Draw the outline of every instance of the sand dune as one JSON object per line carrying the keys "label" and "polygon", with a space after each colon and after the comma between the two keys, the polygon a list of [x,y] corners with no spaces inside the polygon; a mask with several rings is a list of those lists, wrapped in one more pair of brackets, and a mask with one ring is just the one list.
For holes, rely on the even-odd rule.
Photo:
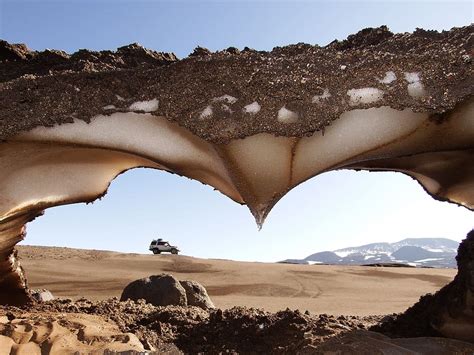
{"label": "sand dune", "polygon": [[86,354],[102,354],[105,350],[118,352],[134,350],[143,351],[143,346],[135,335],[122,333],[115,324],[108,322],[102,318],[94,315],[57,313],[52,312],[48,314],[30,313],[23,313],[20,318],[10,319],[6,316],[0,317],[0,354],[26,354],[31,355],[48,353],[55,354],[69,354],[78,352]]}
{"label": "sand dune", "polygon": [[203,284],[217,307],[227,309],[237,305],[260,308],[274,312],[288,307],[292,309],[308,310],[313,313],[356,315],[386,314],[403,311],[417,301],[421,295],[435,291],[452,280],[457,272],[453,269],[376,268],[370,267],[314,265],[299,265],[239,262],[227,260],[201,259],[185,256],[128,254],[103,251],[48,247],[19,246],[19,252],[22,264],[26,269],[30,288],[45,288],[51,290],[55,296],[77,298],[84,297],[94,300],[100,300],[120,295],[123,288],[133,280],[154,274],[170,273],[179,279],[188,279],[195,280]]}

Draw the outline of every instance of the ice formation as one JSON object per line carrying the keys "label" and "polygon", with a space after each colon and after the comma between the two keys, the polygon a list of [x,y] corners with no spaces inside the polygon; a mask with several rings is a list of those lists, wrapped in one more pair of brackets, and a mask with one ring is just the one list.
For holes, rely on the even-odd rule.
{"label": "ice formation", "polygon": [[159,106],[159,102],[156,98],[151,100],[145,101],[138,101],[133,103],[129,106],[129,110],[132,111],[137,111],[152,112],[157,110]]}
{"label": "ice formation", "polygon": [[299,117],[298,113],[291,111],[284,106],[278,110],[277,116],[277,120],[282,123],[286,124],[293,123],[297,122]]}
{"label": "ice formation", "polygon": [[213,111],[212,106],[208,106],[200,113],[199,118],[204,119],[212,117],[213,113]]}
{"label": "ice formation", "polygon": [[243,111],[246,113],[253,115],[257,114],[260,111],[261,107],[258,103],[259,102],[255,101],[254,102],[245,106],[244,105]]}
{"label": "ice formation", "polygon": [[[23,272],[14,254],[14,246],[25,237],[25,225],[47,208],[64,204],[92,201],[105,194],[110,183],[118,174],[136,167],[150,167],[186,176],[210,185],[235,201],[247,205],[260,226],[275,203],[294,187],[319,174],[336,169],[388,170],[402,172],[415,178],[431,196],[474,209],[474,110],[472,65],[462,57],[473,26],[469,26],[436,35],[424,31],[411,35],[393,35],[385,30],[363,32],[323,48],[300,45],[277,48],[268,53],[247,50],[237,53],[226,51],[203,55],[195,54],[180,62],[171,54],[120,48],[115,53],[83,55],[91,72],[76,64],[76,57],[63,54],[54,61],[48,61],[23,47],[0,42],[0,135],[0,302],[22,304],[29,297]],[[380,53],[390,53],[390,67],[380,58]],[[113,69],[108,62],[111,55],[117,57]],[[399,48],[412,48],[408,53]]]}
{"label": "ice formation", "polygon": [[234,104],[238,99],[230,95],[226,94],[219,97],[214,98],[213,101],[216,102],[225,102],[229,104]]}
{"label": "ice formation", "polygon": [[382,79],[378,79],[379,82],[385,84],[390,84],[396,80],[396,74],[392,71],[387,71]]}
{"label": "ice formation", "polygon": [[408,83],[407,89],[410,96],[417,98],[423,97],[426,94],[422,83],[418,73],[414,72],[415,73],[405,73],[405,79]]}
{"label": "ice formation", "polygon": [[320,103],[332,96],[331,95],[328,89],[324,89],[323,94],[319,95],[317,95],[313,96],[312,101],[312,103]]}
{"label": "ice formation", "polygon": [[383,97],[384,93],[382,90],[376,88],[368,87],[369,88],[352,89],[347,91],[347,95],[350,97],[349,101],[350,105],[355,106],[362,104],[366,104],[373,103],[379,101]]}

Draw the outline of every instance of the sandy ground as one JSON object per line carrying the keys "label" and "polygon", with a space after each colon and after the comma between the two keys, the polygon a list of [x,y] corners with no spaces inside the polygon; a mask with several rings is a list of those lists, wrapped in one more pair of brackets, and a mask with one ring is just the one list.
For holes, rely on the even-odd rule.
{"label": "sandy ground", "polygon": [[170,273],[181,280],[188,279],[198,281],[206,287],[211,298],[218,308],[226,309],[236,306],[242,306],[260,308],[273,312],[287,308],[305,310],[318,314],[324,313],[338,315],[363,315],[386,314],[403,311],[417,301],[421,295],[438,290],[453,279],[456,273],[454,269],[377,268],[353,266],[300,265],[239,262],[227,260],[201,259],[185,256],[127,254],[103,251],[48,247],[19,246],[21,264],[25,267],[30,287],[50,289],[55,296],[76,298],[85,297],[92,300],[101,300],[120,295],[123,288],[133,280],[154,274]]}
{"label": "sandy ground", "polygon": [[[163,354],[204,353],[293,354],[324,353],[445,353],[474,354],[474,344],[428,335],[403,335],[409,338],[400,338],[384,330],[383,323],[395,317],[386,314],[403,311],[417,301],[421,295],[438,290],[455,276],[457,270],[439,269],[388,268],[256,263],[200,259],[184,256],[127,254],[103,251],[42,247],[22,246],[18,248],[21,261],[26,270],[31,288],[47,288],[62,299],[43,303],[37,303],[21,308],[0,305],[0,354],[101,354],[113,351],[133,351]],[[128,283],[139,278],[159,273],[170,273],[179,279],[195,280],[204,284],[218,309],[205,309],[189,306],[156,307],[141,300],[120,302],[117,298]]]}
{"label": "sandy ground", "polygon": [[68,314],[52,312],[48,314],[34,313],[24,313],[13,316],[11,312],[4,316],[0,314],[0,354],[22,354],[26,355],[55,354],[70,354],[78,352],[82,354],[101,354],[107,351],[143,351],[143,346],[137,337],[130,333],[122,333],[114,323],[106,321],[102,317],[85,314]]}

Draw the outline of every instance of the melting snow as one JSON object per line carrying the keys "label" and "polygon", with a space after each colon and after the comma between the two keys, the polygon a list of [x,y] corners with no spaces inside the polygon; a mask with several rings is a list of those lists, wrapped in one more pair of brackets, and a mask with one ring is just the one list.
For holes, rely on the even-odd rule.
{"label": "melting snow", "polygon": [[258,113],[261,109],[261,106],[257,103],[259,102],[254,101],[253,103],[247,105],[243,108],[243,112],[246,113],[253,115]]}
{"label": "melting snow", "polygon": [[396,80],[396,74],[392,71],[387,71],[384,78],[382,79],[378,79],[379,82],[385,84],[389,84]]}
{"label": "melting snow", "polygon": [[201,113],[199,117],[200,119],[204,119],[210,117],[212,117],[213,113],[213,110],[211,106],[207,106]]}
{"label": "melting snow", "polygon": [[384,92],[376,88],[367,87],[369,88],[352,89],[347,91],[347,94],[350,98],[349,104],[353,106],[361,104],[366,104],[375,102],[379,100],[383,97]]}
{"label": "melting snow", "polygon": [[421,263],[430,261],[434,261],[443,260],[443,258],[425,258],[427,259],[422,259],[414,261],[417,263]]}
{"label": "melting snow", "polygon": [[221,104],[221,109],[224,111],[231,113],[233,113],[233,111],[229,106],[225,104]]}
{"label": "melting snow", "polygon": [[405,80],[409,83],[407,87],[408,92],[411,97],[418,98],[425,96],[425,91],[423,85],[419,76],[419,73],[415,72],[406,72],[405,75]]}
{"label": "melting snow", "polygon": [[405,72],[405,80],[410,83],[412,83],[420,81],[419,73],[417,72]]}
{"label": "melting snow", "polygon": [[238,99],[232,96],[226,94],[224,95],[219,97],[213,98],[212,102],[226,102],[229,104],[234,104]]}
{"label": "melting snow", "polygon": [[347,256],[352,253],[354,252],[350,251],[338,251],[333,253],[337,254],[336,255],[342,258],[346,257]]}
{"label": "melting snow", "polygon": [[318,95],[313,96],[312,101],[312,103],[319,103],[323,100],[324,100],[330,97],[331,95],[328,89],[325,89],[323,93],[324,94]]}
{"label": "melting snow", "polygon": [[287,124],[290,123],[294,123],[297,121],[299,117],[298,113],[292,111],[287,109],[284,105],[278,112],[277,119],[279,122]]}
{"label": "melting snow", "polygon": [[137,111],[152,112],[157,110],[159,105],[159,102],[157,98],[147,101],[138,101],[130,105],[129,108],[130,111]]}

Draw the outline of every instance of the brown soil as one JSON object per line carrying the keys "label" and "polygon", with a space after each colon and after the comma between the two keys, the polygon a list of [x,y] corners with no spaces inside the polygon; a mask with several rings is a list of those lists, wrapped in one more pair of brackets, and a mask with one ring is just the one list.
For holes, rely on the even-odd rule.
{"label": "brown soil", "polygon": [[[389,317],[377,316],[336,316],[323,314],[313,315],[308,312],[293,311],[288,309],[274,313],[252,308],[236,307],[225,310],[217,309],[208,311],[197,307],[181,307],[177,306],[157,307],[138,301],[119,302],[117,298],[96,302],[85,299],[74,301],[68,299],[58,300],[23,308],[0,306],[0,351],[4,351],[5,342],[14,346],[16,350],[36,349],[38,353],[68,353],[73,351],[102,353],[127,349],[129,354],[147,350],[154,354],[220,354],[225,353],[238,354],[325,354],[329,351],[337,353],[367,353],[374,354],[397,353],[403,354],[424,353],[429,350],[440,353],[473,354],[474,344],[443,338],[414,338],[392,339],[373,331]],[[406,335],[413,336],[416,330],[414,326],[415,331]]]}
{"label": "brown soil", "polygon": [[186,353],[217,353],[221,352],[254,353],[294,353],[313,348],[331,337],[353,330],[366,329],[380,320],[381,316],[358,317],[354,316],[341,316],[337,317],[323,314],[315,316],[298,311],[286,310],[272,313],[257,309],[241,307],[235,307],[224,311],[219,309],[206,311],[196,307],[181,307],[175,306],[157,307],[141,302],[136,303],[132,301],[120,302],[115,298],[97,302],[82,299],[75,302],[66,299],[53,301],[28,308],[0,307],[0,315],[6,315],[11,319],[25,317],[25,312],[31,319],[34,315],[83,314],[98,316],[116,324],[123,333],[134,333],[146,348],[159,351],[176,347]]}

